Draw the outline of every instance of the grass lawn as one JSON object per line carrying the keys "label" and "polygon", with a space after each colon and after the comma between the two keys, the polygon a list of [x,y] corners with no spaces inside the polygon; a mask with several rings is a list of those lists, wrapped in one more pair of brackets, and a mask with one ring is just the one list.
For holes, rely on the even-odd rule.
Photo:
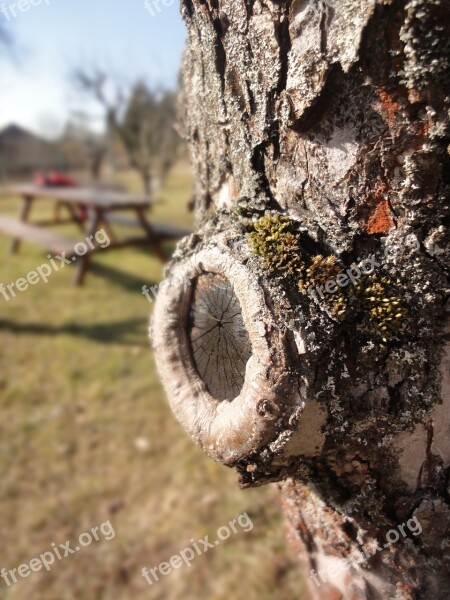
{"label": "grass lawn", "polygon": [[[52,565],[51,571],[34,572],[9,587],[0,579],[0,600],[139,600],[143,599],[196,600],[302,599],[303,589],[294,554],[286,540],[275,487],[244,491],[237,489],[235,472],[212,462],[190,441],[170,413],[156,372],[146,333],[151,306],[141,293],[142,284],[156,285],[162,276],[161,265],[147,249],[125,249],[96,255],[84,289],[71,286],[74,273],[70,267],[53,274],[47,284],[39,283],[8,302],[0,295],[0,475],[0,568],[12,569],[69,540],[73,549],[80,534],[110,519],[116,535],[111,541],[100,540]],[[252,532],[235,534],[207,553],[197,557],[190,568],[179,568],[150,587],[141,574],[142,566],[150,569],[208,534],[215,541],[217,529],[247,510],[254,525]],[[165,201],[154,210],[154,219],[192,227],[192,217],[185,208],[192,191],[189,167],[179,165],[158,195]],[[36,246],[24,243],[18,256],[7,255],[10,240],[0,235],[0,282],[8,284],[44,263],[46,253]],[[19,198],[0,195],[0,212],[16,216],[20,208]],[[41,202],[33,216],[50,215],[51,203]],[[128,173],[121,179],[136,192],[140,182]]]}

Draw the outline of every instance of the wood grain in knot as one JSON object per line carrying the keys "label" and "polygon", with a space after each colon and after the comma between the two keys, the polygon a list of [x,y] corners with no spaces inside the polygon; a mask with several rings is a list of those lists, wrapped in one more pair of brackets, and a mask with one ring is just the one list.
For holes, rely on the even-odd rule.
{"label": "wood grain in knot", "polygon": [[230,282],[226,279],[218,275],[209,273],[199,276],[195,283],[188,327],[188,332],[194,364],[200,376],[206,385],[210,394],[218,400],[231,400],[239,395],[244,384],[246,364],[251,355],[251,345],[248,334],[243,321],[241,306]]}

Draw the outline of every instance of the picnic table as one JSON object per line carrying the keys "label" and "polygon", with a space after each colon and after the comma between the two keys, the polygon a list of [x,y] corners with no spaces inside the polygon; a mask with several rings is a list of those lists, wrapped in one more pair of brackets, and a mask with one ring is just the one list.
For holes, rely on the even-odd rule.
{"label": "picnic table", "polygon": [[[121,192],[83,187],[49,187],[30,184],[23,184],[10,187],[12,192],[22,196],[23,203],[19,221],[0,214],[0,231],[12,236],[11,253],[17,253],[22,240],[37,243],[51,251],[65,253],[69,257],[75,254],[75,247],[81,241],[94,237],[101,227],[108,233],[111,243],[101,250],[137,245],[150,245],[161,262],[165,262],[168,258],[163,249],[162,242],[167,239],[176,239],[187,235],[188,231],[162,224],[152,224],[148,217],[148,211],[156,203],[149,198]],[[54,219],[30,223],[29,219],[34,202],[44,198],[56,200]],[[76,223],[85,238],[77,241],[55,233],[46,228],[69,222]],[[90,264],[90,257],[100,249],[97,245],[83,256],[79,256],[76,261],[79,265],[76,280],[77,286],[82,284]],[[141,235],[119,239],[111,227],[114,223],[141,229]],[[65,207],[68,211],[68,218],[60,219],[60,207]],[[125,212],[131,213],[132,217],[122,214]]]}

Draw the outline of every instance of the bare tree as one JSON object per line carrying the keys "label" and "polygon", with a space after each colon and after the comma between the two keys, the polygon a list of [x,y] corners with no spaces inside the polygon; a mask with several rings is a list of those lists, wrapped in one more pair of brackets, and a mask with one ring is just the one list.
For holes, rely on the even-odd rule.
{"label": "bare tree", "polygon": [[136,168],[140,174],[146,190],[149,194],[152,190],[152,180],[158,176],[162,178],[166,175],[176,158],[179,139],[174,127],[176,115],[174,94],[170,92],[154,93],[143,82],[139,82],[134,87],[128,102],[124,116],[119,125],[117,130],[131,161],[132,166]]}
{"label": "bare tree", "polygon": [[279,481],[290,534],[307,574],[312,598],[379,599],[448,598],[450,587],[450,416],[448,170],[450,79],[450,14],[447,0],[266,0],[182,0],[182,10],[189,32],[183,67],[180,110],[196,176],[197,233],[182,242],[158,294],[153,323],[153,341],[159,370],[175,415],[197,443],[214,459],[238,470],[243,488]]}
{"label": "bare tree", "polygon": [[146,192],[151,193],[153,180],[165,176],[173,163],[179,143],[179,139],[174,128],[176,117],[174,94],[170,92],[151,91],[144,82],[137,82],[128,93],[121,87],[113,84],[107,74],[99,69],[89,70],[79,69],[74,72],[74,78],[79,88],[93,97],[104,109],[107,134],[111,145],[114,139],[120,140],[128,155],[132,167],[139,172]]}
{"label": "bare tree", "polygon": [[84,95],[94,100],[102,110],[105,124],[105,141],[106,147],[96,146],[96,151],[92,153],[93,162],[91,170],[100,171],[103,160],[108,156],[111,163],[114,163],[114,147],[115,141],[118,135],[118,127],[120,116],[123,112],[126,101],[126,96],[122,86],[112,83],[106,72],[102,69],[98,68],[90,68],[84,67],[74,69],[71,76],[76,88]]}

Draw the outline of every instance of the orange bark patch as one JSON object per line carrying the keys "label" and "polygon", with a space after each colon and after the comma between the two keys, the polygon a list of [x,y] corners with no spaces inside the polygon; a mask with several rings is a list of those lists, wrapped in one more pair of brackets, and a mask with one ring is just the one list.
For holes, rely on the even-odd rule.
{"label": "orange bark patch", "polygon": [[387,91],[383,89],[379,89],[378,92],[382,109],[390,126],[391,126],[395,123],[396,117],[399,107],[399,105]]}
{"label": "orange bark patch", "polygon": [[394,224],[392,219],[388,201],[384,199],[377,205],[367,224],[367,232],[372,235],[386,233]]}

